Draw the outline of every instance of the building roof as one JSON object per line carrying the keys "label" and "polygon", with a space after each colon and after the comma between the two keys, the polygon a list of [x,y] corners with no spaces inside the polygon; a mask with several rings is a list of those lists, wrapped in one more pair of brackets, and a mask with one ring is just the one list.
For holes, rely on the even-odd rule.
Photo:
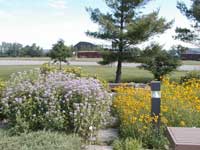
{"label": "building roof", "polygon": [[185,54],[200,54],[200,48],[190,48],[183,53]]}
{"label": "building roof", "polygon": [[81,47],[97,47],[97,46],[89,42],[81,42],[77,43],[74,47],[79,49]]}

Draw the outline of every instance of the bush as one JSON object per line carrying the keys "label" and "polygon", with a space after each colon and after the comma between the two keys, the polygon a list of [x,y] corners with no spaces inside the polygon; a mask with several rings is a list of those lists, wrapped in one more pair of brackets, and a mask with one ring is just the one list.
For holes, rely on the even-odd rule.
{"label": "bush", "polygon": [[59,130],[72,131],[86,137],[90,134],[89,128],[92,126],[94,130],[97,129],[104,124],[109,113],[110,106],[111,102],[111,96],[104,88],[101,84],[99,80],[91,78],[78,77],[73,74],[67,74],[63,72],[53,72],[48,74],[39,74],[37,80],[32,80],[21,77],[16,76],[16,80],[14,77],[12,80],[21,81],[10,85],[6,88],[3,94],[3,97],[1,101],[3,105],[1,108],[9,121],[9,122],[15,134],[17,132],[21,132],[36,131],[42,129]]}
{"label": "bush", "polygon": [[[5,85],[6,86],[4,81],[0,80],[0,99],[2,98],[3,90],[5,89]],[[0,109],[0,120],[2,120],[6,117],[5,116]],[[0,108],[1,108],[3,104],[2,104],[0,100]]]}
{"label": "bush", "polygon": [[200,71],[190,71],[192,72],[188,72],[185,76],[181,77],[180,83],[188,82],[188,80],[193,79],[200,79]]}
{"label": "bush", "polygon": [[123,140],[115,140],[113,143],[113,150],[140,150],[144,149],[142,147],[142,143],[135,139],[131,138],[126,138],[125,140],[121,139]]}
{"label": "bush", "polygon": [[142,60],[138,61],[142,63],[140,67],[141,68],[142,68],[149,71],[153,74],[155,79],[160,80],[160,76],[161,77],[168,74],[173,71],[176,70],[177,67],[181,65],[180,63],[180,59],[179,58],[172,55],[167,51],[165,50],[163,50],[162,46],[161,46],[158,44],[152,44],[152,45],[145,48],[141,53],[141,59]]}
{"label": "bush", "polygon": [[77,137],[79,136],[68,135],[57,133],[41,131],[39,132],[34,132],[27,134],[22,134],[19,136],[9,136],[4,133],[0,134],[0,149],[3,150],[56,150],[81,150],[81,138]]}
{"label": "bush", "polygon": [[[49,64],[50,63],[47,63],[43,64],[40,68],[41,73],[44,74],[48,74],[52,72],[56,72],[60,70],[58,66]],[[62,69],[64,73],[69,74],[67,73],[72,73],[79,77],[83,77],[84,76],[83,72],[80,67],[74,67],[70,66],[70,68],[68,65],[67,67],[63,67]]]}
{"label": "bush", "polygon": [[164,133],[166,126],[186,127],[200,127],[200,94],[199,90],[200,86],[200,80],[194,79],[189,80],[183,84],[178,84],[174,82],[169,82],[169,78],[164,78],[162,82],[162,87],[161,114],[161,124],[160,133],[158,134],[152,129],[154,129],[151,123],[152,121],[157,122],[157,116],[152,117],[150,116],[151,106],[151,93],[149,89],[139,89],[123,87],[116,88],[117,94],[113,103],[113,106],[118,113],[119,118],[121,123],[120,125],[121,137],[131,137],[141,139],[145,147],[150,148],[164,149],[168,143]]}

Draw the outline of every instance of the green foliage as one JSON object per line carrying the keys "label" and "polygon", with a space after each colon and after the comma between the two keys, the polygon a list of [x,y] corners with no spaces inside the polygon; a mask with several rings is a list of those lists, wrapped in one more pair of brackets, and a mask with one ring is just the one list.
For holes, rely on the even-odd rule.
{"label": "green foliage", "polygon": [[[0,100],[2,98],[3,90],[4,90],[6,86],[5,82],[0,79]],[[5,117],[5,116],[2,112],[1,110],[0,113],[0,121],[4,119]],[[1,100],[0,102],[0,108],[2,105]]]}
{"label": "green foliage", "polygon": [[145,69],[146,70],[151,71],[154,76],[155,79],[160,80],[160,76],[161,77],[173,71],[180,65],[179,58],[173,56],[169,54],[169,52],[161,49],[163,48],[159,45],[157,44],[153,44],[150,46],[145,48],[141,55],[141,60],[140,60],[142,64],[140,67]]}
{"label": "green foliage", "polygon": [[135,126],[123,126],[123,124],[120,128],[120,135],[123,139],[124,138],[130,137],[138,139],[143,142],[142,143],[143,147],[151,149],[166,149],[167,145],[169,144],[167,139],[164,135],[164,128],[161,128],[159,132],[155,129],[154,130],[153,126],[149,125],[148,129],[146,129],[141,135],[141,132],[137,130],[145,130],[142,128],[140,129],[139,127]]}
{"label": "green foliage", "polygon": [[169,54],[173,56],[174,57],[180,58],[181,60],[181,54],[187,51],[189,49],[186,47],[184,47],[180,45],[176,45],[178,46],[172,46],[170,51],[169,49]]}
{"label": "green foliage", "polygon": [[135,139],[131,138],[125,138],[127,139],[115,140],[113,143],[113,150],[140,150],[144,149],[142,147],[142,143],[139,141]]}
{"label": "green foliage", "polygon": [[67,62],[66,58],[72,56],[72,52],[70,48],[66,46],[65,45],[63,40],[59,40],[56,44],[53,45],[52,49],[49,53],[49,55],[54,62],[59,62],[60,64],[60,70],[61,68],[61,62],[63,62],[67,63]]}
{"label": "green foliage", "polygon": [[200,71],[190,71],[192,72],[188,72],[185,76],[181,77],[180,83],[182,83],[187,82],[192,79],[200,79]]}
{"label": "green foliage", "polygon": [[[141,15],[141,13],[138,13],[138,9],[139,9],[146,5],[150,0],[116,0],[114,1],[106,0],[106,5],[110,8],[111,12],[104,14],[99,9],[95,9],[89,8],[87,10],[90,14],[92,20],[100,26],[99,32],[93,32],[87,31],[87,35],[97,38],[107,40],[112,42],[113,49],[117,52],[112,53],[112,52],[106,54],[102,57],[106,59],[100,64],[108,64],[113,62],[114,60],[118,62],[115,82],[121,82],[121,73],[122,63],[125,61],[136,61],[137,52],[133,51],[138,49],[131,49],[135,46],[144,42],[154,35],[163,33],[166,29],[170,28],[172,22],[167,23],[165,19],[158,17],[158,12],[154,12],[147,15]],[[131,53],[131,55],[126,55]]]}
{"label": "green foliage", "polygon": [[43,49],[36,45],[35,43],[30,46],[29,45],[23,46],[22,44],[18,43],[12,43],[2,42],[2,44],[0,46],[0,56],[9,57],[28,57],[26,56],[33,57],[40,57],[45,55]]}
{"label": "green foliage", "polygon": [[30,46],[28,45],[22,48],[21,52],[21,56],[26,56],[35,57],[39,57],[44,56],[44,52],[43,49],[38,46],[34,43],[35,44],[33,44]]}
{"label": "green foliage", "polygon": [[181,41],[188,42],[194,44],[198,46],[200,46],[200,37],[199,33],[200,25],[200,1],[198,0],[193,0],[192,3],[191,8],[188,8],[184,2],[179,2],[177,3],[177,7],[183,15],[184,15],[192,22],[191,25],[191,29],[183,28],[177,28],[176,30],[177,36],[174,38],[178,39],[183,40]]}
{"label": "green foliage", "polygon": [[54,149],[61,150],[82,150],[82,145],[81,140],[82,139],[77,136],[73,135],[67,135],[59,133],[53,132],[42,131],[38,132],[34,132],[26,134],[22,134],[19,136],[10,136],[7,133],[0,130],[0,149],[3,150],[56,150]]}
{"label": "green foliage", "polygon": [[[124,53],[120,54],[122,55],[120,56],[122,61],[125,62],[134,62],[138,61],[138,57],[140,53],[140,49],[138,48],[132,48],[128,50],[127,49]],[[116,62],[118,59],[118,52],[116,51],[104,51],[101,53],[102,55],[103,60],[99,62],[99,64],[104,65],[105,65]]]}

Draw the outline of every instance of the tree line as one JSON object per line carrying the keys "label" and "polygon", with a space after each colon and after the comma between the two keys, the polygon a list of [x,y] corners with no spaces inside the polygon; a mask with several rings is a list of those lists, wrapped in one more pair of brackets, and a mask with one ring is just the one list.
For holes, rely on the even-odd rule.
{"label": "tree line", "polygon": [[34,43],[32,45],[28,45],[24,46],[22,44],[18,43],[14,43],[2,42],[0,46],[0,57],[39,57],[46,56],[46,52],[42,48],[38,46]]}

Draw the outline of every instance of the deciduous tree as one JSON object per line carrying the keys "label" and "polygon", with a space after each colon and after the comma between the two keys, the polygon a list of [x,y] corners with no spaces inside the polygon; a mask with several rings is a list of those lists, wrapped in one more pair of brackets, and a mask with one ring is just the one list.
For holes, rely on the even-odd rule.
{"label": "deciduous tree", "polygon": [[67,62],[67,59],[65,58],[70,57],[72,56],[72,52],[71,52],[70,48],[69,48],[65,45],[63,40],[59,40],[56,44],[54,44],[52,49],[49,54],[49,55],[54,62],[59,62],[60,66],[60,71],[62,68],[62,62]]}

